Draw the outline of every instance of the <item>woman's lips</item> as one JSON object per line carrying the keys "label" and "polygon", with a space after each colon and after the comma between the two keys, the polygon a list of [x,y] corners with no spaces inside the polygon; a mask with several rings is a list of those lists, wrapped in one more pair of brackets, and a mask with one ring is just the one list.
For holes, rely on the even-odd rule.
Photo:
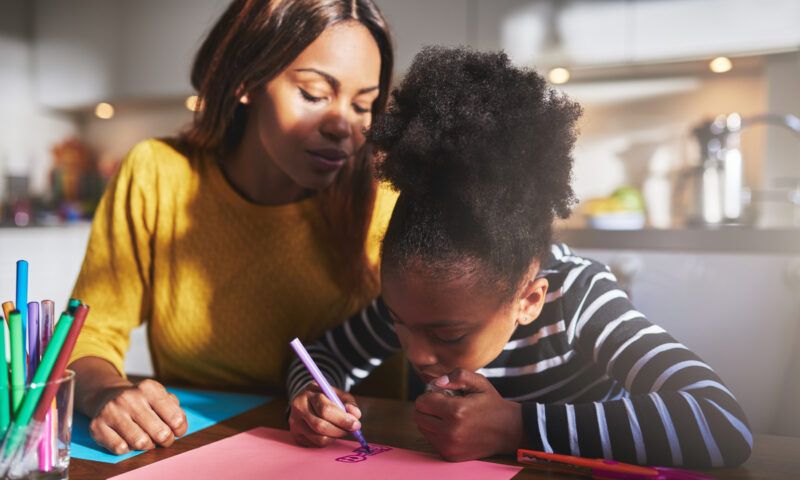
{"label": "woman's lips", "polygon": [[341,168],[347,160],[348,155],[345,151],[336,149],[319,149],[317,150],[307,150],[311,157],[319,167],[329,170],[335,170]]}
{"label": "woman's lips", "polygon": [[347,153],[342,150],[326,149],[322,149],[320,150],[306,150],[306,152],[314,163],[315,167],[321,170],[330,171],[335,171],[340,169],[347,160]]}

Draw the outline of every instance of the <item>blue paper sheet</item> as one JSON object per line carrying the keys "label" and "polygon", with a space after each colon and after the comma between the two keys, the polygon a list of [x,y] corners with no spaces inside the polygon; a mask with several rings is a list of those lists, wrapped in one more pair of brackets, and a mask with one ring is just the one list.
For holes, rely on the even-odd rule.
{"label": "blue paper sheet", "polygon": [[[255,395],[172,388],[167,389],[178,397],[187,417],[188,425],[187,435],[215,424],[266,403],[270,401],[272,397]],[[142,453],[144,451],[135,451],[121,455],[115,455],[96,444],[89,434],[89,419],[76,411],[73,418],[73,425],[71,449],[71,457],[109,463],[117,463]]]}

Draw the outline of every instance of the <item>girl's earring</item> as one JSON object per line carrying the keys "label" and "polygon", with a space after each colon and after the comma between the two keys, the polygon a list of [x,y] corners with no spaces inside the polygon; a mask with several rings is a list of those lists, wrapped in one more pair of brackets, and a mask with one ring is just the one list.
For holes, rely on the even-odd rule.
{"label": "girl's earring", "polygon": [[245,94],[241,96],[239,101],[240,101],[241,104],[247,105],[250,103],[248,94]]}

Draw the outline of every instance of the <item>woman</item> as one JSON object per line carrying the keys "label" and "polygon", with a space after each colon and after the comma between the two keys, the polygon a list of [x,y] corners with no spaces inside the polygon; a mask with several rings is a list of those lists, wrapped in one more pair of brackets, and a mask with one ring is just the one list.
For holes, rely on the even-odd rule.
{"label": "woman", "polygon": [[91,433],[97,442],[116,453],[168,445],[186,430],[186,419],[175,397],[152,379],[135,385],[124,377],[123,362],[130,330],[147,320],[150,351],[160,380],[201,385],[229,385],[282,389],[290,337],[314,338],[365,305],[378,292],[373,268],[377,255],[376,239],[392,198],[376,198],[370,157],[362,132],[385,106],[393,61],[390,36],[384,19],[371,0],[333,0],[301,1],[237,0],[228,7],[200,48],[190,76],[203,105],[189,131],[174,141],[147,140],[133,148],[106,192],[97,213],[74,295],[92,306],[92,314],[75,349],[71,366],[77,373],[76,406],[92,418]]}

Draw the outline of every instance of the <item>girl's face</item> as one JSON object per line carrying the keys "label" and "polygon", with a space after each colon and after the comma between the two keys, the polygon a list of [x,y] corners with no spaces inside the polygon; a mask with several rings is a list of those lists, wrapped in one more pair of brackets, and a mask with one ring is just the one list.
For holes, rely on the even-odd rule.
{"label": "girl's face", "polygon": [[[531,323],[541,312],[547,289],[547,280],[542,278],[532,280],[524,284],[511,302],[498,300],[497,292],[477,286],[472,278],[464,277],[448,282],[434,282],[408,271],[401,276],[389,270],[383,274],[383,299],[391,314],[398,337],[408,360],[421,379],[427,383],[458,368],[475,371],[487,365],[499,355],[518,325]],[[538,268],[534,268],[529,278],[534,278]]]}
{"label": "girl's face", "polygon": [[343,22],[328,28],[283,71],[263,87],[249,93],[242,100],[251,105],[247,122],[258,130],[258,139],[264,155],[277,167],[277,171],[285,180],[305,189],[319,190],[331,184],[339,170],[354,157],[364,143],[363,130],[370,125],[372,104],[378,96],[381,60],[378,46],[367,29],[358,22]]}

